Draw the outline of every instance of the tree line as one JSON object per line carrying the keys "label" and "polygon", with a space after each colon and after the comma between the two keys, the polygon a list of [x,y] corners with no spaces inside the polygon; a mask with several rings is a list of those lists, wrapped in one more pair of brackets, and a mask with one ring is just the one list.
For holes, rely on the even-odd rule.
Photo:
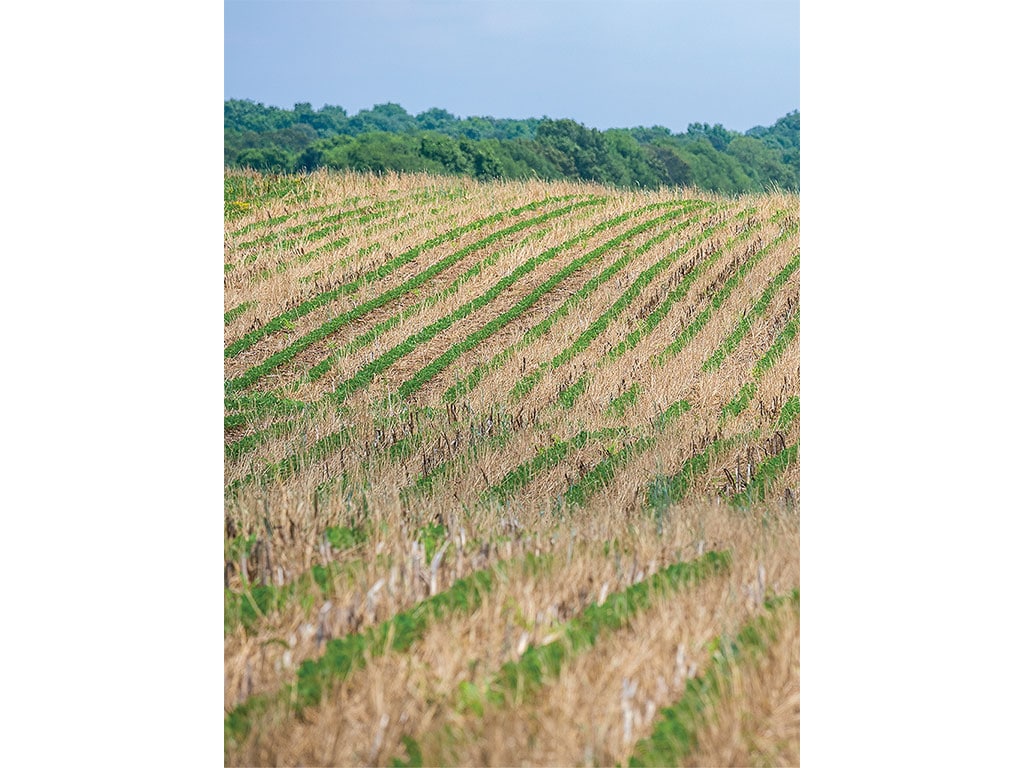
{"label": "tree line", "polygon": [[309,103],[296,104],[291,111],[246,100],[225,101],[225,166],[276,172],[294,172],[325,168],[378,172],[397,171],[471,175],[476,179],[527,178],[583,180],[618,186],[691,186],[726,194],[763,191],[773,186],[799,191],[799,111],[790,112],[769,127],[757,126],[743,133],[727,130],[721,124],[691,123],[686,132],[674,133],[662,126],[597,131],[569,119],[498,119],[490,117],[459,117],[437,107],[413,116],[397,104],[380,104],[349,117],[344,108],[326,105],[315,111]]}

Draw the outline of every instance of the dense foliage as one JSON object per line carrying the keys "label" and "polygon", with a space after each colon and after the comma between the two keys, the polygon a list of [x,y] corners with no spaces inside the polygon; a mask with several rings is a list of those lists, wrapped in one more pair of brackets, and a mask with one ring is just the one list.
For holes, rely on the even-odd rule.
{"label": "dense foliage", "polygon": [[791,112],[770,127],[758,126],[740,134],[718,124],[692,123],[685,133],[673,134],[663,126],[598,131],[567,119],[497,119],[490,117],[459,118],[442,109],[431,109],[413,117],[398,104],[383,104],[349,117],[343,108],[326,105],[315,111],[309,103],[296,104],[292,111],[245,100],[225,101],[225,165],[279,172],[310,170],[321,167],[378,172],[387,170],[469,175],[479,179],[509,178],[578,179],[618,186],[693,186],[721,193],[759,192],[772,187],[799,190],[799,111]]}

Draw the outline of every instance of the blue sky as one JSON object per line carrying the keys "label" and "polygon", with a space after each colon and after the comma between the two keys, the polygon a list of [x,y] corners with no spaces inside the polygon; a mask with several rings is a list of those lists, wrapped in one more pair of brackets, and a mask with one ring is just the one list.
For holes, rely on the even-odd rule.
{"label": "blue sky", "polygon": [[413,115],[436,106],[461,116],[570,118],[594,128],[664,125],[679,133],[691,122],[721,123],[734,131],[768,124],[799,107],[799,2],[795,0],[635,0],[620,2],[564,0],[226,0],[224,10],[224,96],[288,108],[299,102],[343,106],[350,115],[379,103],[398,102]]}

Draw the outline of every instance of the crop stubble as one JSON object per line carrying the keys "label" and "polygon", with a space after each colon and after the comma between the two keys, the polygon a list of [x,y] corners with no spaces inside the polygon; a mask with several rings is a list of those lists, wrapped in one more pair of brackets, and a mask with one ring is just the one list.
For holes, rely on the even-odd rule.
{"label": "crop stubble", "polygon": [[[542,182],[480,184],[462,179],[317,174],[302,182],[317,193],[297,202],[272,199],[225,226],[226,254],[235,246],[338,211],[397,203],[339,251],[291,265],[264,281],[245,281],[242,267],[225,274],[225,311],[250,303],[226,323],[225,347],[307,300],[347,270],[366,275],[387,257],[432,241],[428,221],[446,221],[446,230],[555,196],[602,197],[607,200],[494,239],[394,300],[379,304],[239,388],[226,387],[225,602],[277,595],[243,624],[225,628],[225,715],[233,723],[251,706],[244,730],[227,731],[225,760],[230,764],[387,764],[393,760],[482,764],[609,764],[624,761],[658,726],[658,713],[708,668],[713,639],[764,613],[763,602],[799,587],[799,268],[793,269],[757,304],[799,250],[798,198],[779,193],[730,201],[690,190],[651,193]],[[686,764],[756,761],[787,765],[799,759],[798,633],[791,622],[707,710],[717,714],[698,730]],[[729,552],[729,570],[655,601],[562,663],[534,696],[510,707],[474,697],[501,667],[557,641],[558,633],[634,582],[712,550]],[[526,556],[546,558],[544,568],[501,575],[474,605],[432,618],[401,651],[381,647],[296,713],[286,703],[304,662],[315,665],[333,640],[369,633],[445,595],[463,579]],[[454,252],[520,221],[567,204],[558,201],[440,242],[389,274],[295,319],[225,359],[228,383],[329,320],[402,284]],[[483,304],[481,297],[516,268],[604,222],[651,204],[661,204],[551,255]],[[424,340],[339,399],[338,387],[381,354],[413,337]],[[633,228],[663,216],[685,198],[711,204],[654,225],[566,271],[566,266]],[[690,218],[696,221],[619,265],[601,282],[591,282],[628,253]],[[364,540],[342,550],[326,544],[331,528],[363,531]],[[632,282],[691,237],[695,242],[635,289]],[[362,248],[365,252],[331,274],[331,265]],[[464,307],[458,320],[426,331]],[[751,730],[752,712],[766,724]],[[303,218],[304,206],[325,210]],[[476,370],[470,388],[458,384]]]}

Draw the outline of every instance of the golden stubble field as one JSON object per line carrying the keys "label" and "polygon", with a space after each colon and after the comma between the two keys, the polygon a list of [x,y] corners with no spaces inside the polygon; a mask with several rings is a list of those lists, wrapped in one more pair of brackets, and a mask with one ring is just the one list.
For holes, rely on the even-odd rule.
{"label": "golden stubble field", "polygon": [[324,173],[289,178],[230,172],[225,177],[225,615],[224,642],[225,760],[230,765],[648,765],[791,765],[799,763],[799,198],[785,193],[730,199],[690,190],[622,191],[580,183],[476,182],[462,178]]}

